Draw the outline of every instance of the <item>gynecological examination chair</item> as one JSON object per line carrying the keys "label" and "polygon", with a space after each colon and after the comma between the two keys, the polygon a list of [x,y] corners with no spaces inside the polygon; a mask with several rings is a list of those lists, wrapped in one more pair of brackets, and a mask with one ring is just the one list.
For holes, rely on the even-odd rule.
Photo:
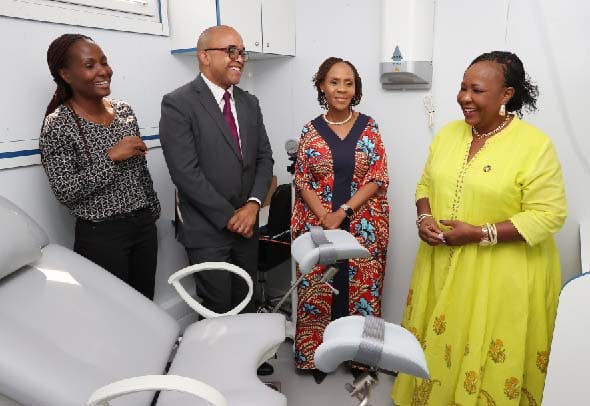
{"label": "gynecological examination chair", "polygon": [[[543,406],[582,405],[590,404],[590,387],[588,383],[590,358],[590,222],[580,222],[580,247],[582,274],[576,276],[565,283],[560,294],[550,354],[549,356],[543,398]],[[538,352],[538,359],[542,362],[548,354]]]}
{"label": "gynecological examination chair", "polygon": [[35,221],[12,203],[0,196],[0,353],[0,394],[24,406],[63,406],[102,405],[104,400],[128,393],[109,402],[114,406],[151,406],[156,389],[165,389],[154,404],[176,406],[191,405],[286,405],[286,398],[257,380],[256,369],[265,356],[285,340],[285,318],[278,314],[249,314],[213,318],[197,322],[187,328],[179,342],[180,328],[176,321],[156,305],[108,272],[70,250],[49,242],[47,235]]}
{"label": "gynecological examination chair", "polygon": [[[323,341],[314,354],[314,361],[318,369],[326,373],[331,373],[343,362],[349,361],[368,369],[351,383],[344,385],[351,396],[359,400],[358,406],[369,406],[371,390],[378,382],[376,371],[394,375],[401,372],[428,379],[429,375],[424,353],[416,338],[406,329],[392,323],[386,323],[383,319],[371,316],[364,317],[355,315],[341,318],[331,322],[324,331]],[[328,266],[320,280],[327,284],[336,295],[340,293],[327,282],[339,271],[334,265],[338,261],[353,258],[367,258],[370,254],[351,234],[343,230],[324,230],[320,227],[311,226],[309,232],[297,238],[292,245],[292,254],[299,267],[301,275],[294,285],[298,285],[302,278],[318,263]]]}
{"label": "gynecological examination chair", "polygon": [[[248,406],[253,405],[282,406],[288,404],[285,396],[263,384],[256,376],[256,367],[272,355],[285,338],[285,317],[280,314],[235,314],[243,308],[252,295],[252,282],[240,268],[224,263],[199,264],[179,271],[169,279],[191,306],[209,318],[192,324],[181,334],[179,325],[155,304],[106,271],[70,250],[49,242],[47,235],[35,221],[10,201],[0,197],[0,307],[0,394],[24,406],[89,406],[212,405]],[[333,322],[326,330],[323,343],[316,354],[317,366],[328,373],[344,360],[353,359],[375,368],[427,376],[426,364],[418,344],[408,332],[396,326],[352,317]],[[249,292],[244,301],[228,314],[218,315],[203,308],[183,290],[180,279],[204,269],[222,269],[239,274],[248,280]],[[298,257],[301,268],[310,267],[312,263],[340,260],[354,238],[345,232],[331,230],[319,236],[319,243],[306,236],[294,242],[294,249],[303,244],[306,255]],[[357,382],[356,397],[366,404],[368,386]]]}

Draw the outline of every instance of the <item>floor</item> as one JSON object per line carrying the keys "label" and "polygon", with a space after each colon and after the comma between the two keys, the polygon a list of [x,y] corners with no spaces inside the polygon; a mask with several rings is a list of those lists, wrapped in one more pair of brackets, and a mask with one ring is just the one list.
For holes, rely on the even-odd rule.
{"label": "floor", "polygon": [[[360,402],[349,395],[344,386],[348,382],[352,382],[353,378],[350,373],[345,372],[343,367],[326,377],[322,384],[316,384],[312,375],[296,373],[293,360],[292,342],[288,341],[281,345],[276,358],[269,361],[275,368],[274,374],[262,378],[266,382],[279,382],[282,393],[286,395],[289,406],[357,406]],[[380,374],[378,383],[374,388],[370,400],[370,406],[393,406],[390,394],[394,377]]]}
{"label": "floor", "polygon": [[[279,382],[281,391],[287,397],[289,406],[357,406],[360,402],[349,395],[344,386],[348,382],[352,382],[353,377],[342,368],[327,376],[321,384],[316,384],[311,375],[303,375],[296,372],[292,356],[292,342],[288,341],[281,345],[276,358],[269,361],[275,369],[274,375],[263,377],[264,382]],[[370,406],[394,406],[390,396],[391,389],[394,378],[380,373],[378,383],[374,388],[370,400]],[[5,398],[0,395],[0,406],[17,406],[19,405]]]}

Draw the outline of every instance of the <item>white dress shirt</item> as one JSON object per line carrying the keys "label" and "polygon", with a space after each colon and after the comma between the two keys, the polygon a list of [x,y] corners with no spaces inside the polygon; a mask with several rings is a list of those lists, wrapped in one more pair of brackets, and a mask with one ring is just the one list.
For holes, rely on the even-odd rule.
{"label": "white dress shirt", "polygon": [[[224,95],[226,90],[220,87],[209,80],[206,76],[201,73],[201,76],[211,91],[222,113],[225,105]],[[232,84],[227,90],[230,95],[230,106],[238,133],[238,138],[240,145],[240,150],[242,145],[241,140],[239,128],[238,117],[233,94],[233,90],[234,86]],[[261,208],[262,204],[261,201],[255,197],[250,197],[247,201],[255,201]]]}
{"label": "white dress shirt", "polygon": [[[209,80],[205,75],[201,74],[203,79],[211,91],[222,113],[225,105],[224,95],[226,90],[218,86]],[[240,144],[240,150],[241,148],[241,138],[239,135],[240,134],[237,111],[235,104],[235,100],[233,96],[233,85],[227,89],[230,95],[230,105],[231,111],[234,117],[235,124],[238,132],[238,139]]]}

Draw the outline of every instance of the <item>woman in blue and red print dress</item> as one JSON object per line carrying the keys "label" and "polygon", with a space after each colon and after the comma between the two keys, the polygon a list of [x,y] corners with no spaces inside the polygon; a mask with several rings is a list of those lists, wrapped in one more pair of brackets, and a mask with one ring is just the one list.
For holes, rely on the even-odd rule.
{"label": "woman in blue and red print dress", "polygon": [[311,371],[319,384],[325,375],[316,370],[313,357],[316,349],[321,343],[324,330],[331,320],[352,314],[381,316],[381,299],[389,232],[389,208],[386,195],[388,184],[387,161],[377,124],[374,119],[351,109],[360,102],[362,94],[361,80],[356,69],[350,62],[332,57],[323,62],[314,77],[314,83],[318,93],[318,101],[327,111],[304,126],[300,139],[294,179],[296,194],[290,227],[294,238],[309,230],[309,225],[319,225],[326,229],[344,229],[354,235],[360,243],[370,251],[371,257],[364,259],[354,259],[338,264],[339,270],[333,281],[333,286],[341,293],[334,295],[328,286],[319,282],[325,267],[317,266],[306,276],[298,287],[298,303],[295,345],[295,361],[298,369]]}

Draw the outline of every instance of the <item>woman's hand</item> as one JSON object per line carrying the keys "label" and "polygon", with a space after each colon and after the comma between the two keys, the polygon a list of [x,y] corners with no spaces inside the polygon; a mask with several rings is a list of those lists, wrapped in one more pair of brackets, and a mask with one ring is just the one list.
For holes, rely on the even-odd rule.
{"label": "woman's hand", "polygon": [[116,162],[119,161],[123,161],[131,157],[136,156],[142,156],[146,155],[147,151],[147,147],[144,143],[139,136],[125,136],[116,144],[108,151],[108,155],[111,160]]}
{"label": "woman's hand", "polygon": [[436,220],[432,217],[425,217],[420,223],[418,231],[419,236],[423,241],[432,246],[443,244],[443,240],[441,237],[443,233],[438,226]]}
{"label": "woman's hand", "polygon": [[330,212],[323,216],[320,220],[320,224],[323,228],[328,229],[338,229],[346,217],[346,215],[342,209],[339,209],[334,212]]}
{"label": "woman's hand", "polygon": [[447,245],[454,246],[460,246],[481,241],[482,235],[481,227],[479,227],[463,222],[456,220],[441,220],[440,223],[452,229],[443,233],[443,235]]}

